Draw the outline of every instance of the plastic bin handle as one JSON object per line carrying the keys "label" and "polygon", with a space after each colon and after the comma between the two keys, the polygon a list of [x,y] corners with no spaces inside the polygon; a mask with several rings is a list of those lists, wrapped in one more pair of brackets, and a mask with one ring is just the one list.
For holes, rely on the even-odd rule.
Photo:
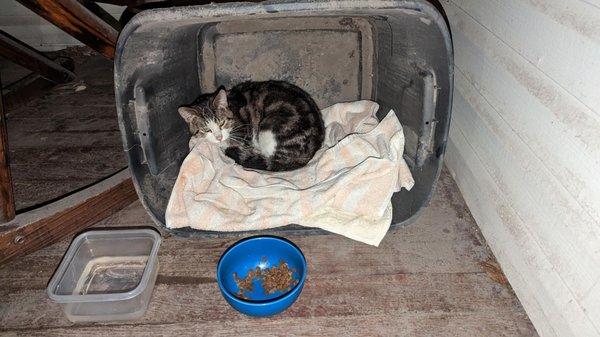
{"label": "plastic bin handle", "polygon": [[437,121],[435,117],[435,112],[437,96],[437,88],[435,75],[432,70],[422,70],[420,73],[423,79],[423,100],[422,111],[421,130],[418,142],[418,146],[416,156],[416,163],[417,167],[421,167],[429,156],[433,154],[435,138],[435,132]]}
{"label": "plastic bin handle", "polygon": [[152,145],[152,136],[150,132],[149,117],[149,106],[145,89],[140,85],[136,85],[134,89],[134,106],[137,125],[138,135],[144,158],[144,163],[148,165],[149,170],[152,175],[157,175],[159,170],[155,152]]}

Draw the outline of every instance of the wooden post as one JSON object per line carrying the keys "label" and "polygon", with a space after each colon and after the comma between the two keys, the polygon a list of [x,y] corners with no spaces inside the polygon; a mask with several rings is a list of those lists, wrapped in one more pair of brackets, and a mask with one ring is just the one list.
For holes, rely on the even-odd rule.
{"label": "wooden post", "polygon": [[0,55],[8,60],[20,65],[29,70],[40,75],[50,81],[56,83],[62,83],[70,81],[75,78],[75,74],[31,47],[8,34],[0,29]]}
{"label": "wooden post", "polygon": [[16,0],[20,3],[63,30],[80,41],[109,59],[113,59],[118,36],[118,31],[102,20],[76,0]]}
{"label": "wooden post", "polygon": [[2,94],[1,78],[0,80],[0,223],[4,223],[12,220],[15,216],[15,207],[11,174],[8,156],[8,141]]}

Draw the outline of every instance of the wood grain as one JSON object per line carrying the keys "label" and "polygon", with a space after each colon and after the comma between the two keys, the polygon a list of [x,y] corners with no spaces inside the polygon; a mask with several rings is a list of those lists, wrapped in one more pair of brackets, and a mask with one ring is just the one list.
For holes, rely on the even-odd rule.
{"label": "wood grain", "polygon": [[63,83],[71,81],[75,78],[75,74],[36,50],[13,37],[0,29],[0,56],[1,56],[31,71],[39,74],[45,78],[55,83]]}
{"label": "wood grain", "polygon": [[90,0],[78,0],[84,7],[90,11],[99,18],[108,24],[118,32],[122,29],[122,27],[119,21],[94,1]]}
{"label": "wood grain", "polygon": [[[47,282],[68,246],[69,239],[0,266],[0,334],[10,336],[18,335],[37,336],[93,336],[97,335],[160,336],[225,336],[233,334],[252,336],[332,335],[365,336],[480,336],[533,337],[537,335],[509,286],[496,282],[482,266],[481,262],[494,262],[448,172],[444,170],[431,204],[414,225],[390,231],[379,247],[368,246],[336,235],[296,235],[287,237],[301,248],[307,258],[309,272],[305,287],[297,303],[281,315],[264,319],[246,317],[231,309],[220,294],[216,282],[216,264],[220,256],[238,237],[184,239],[175,237],[165,237],[159,251],[160,269],[149,310],[142,319],[132,322],[116,322],[100,324],[73,324],[66,320],[60,309],[44,295]],[[100,227],[141,226],[153,225],[150,219],[138,201],[95,225]]]}
{"label": "wood grain", "polygon": [[0,80],[0,223],[4,223],[11,220],[15,217],[15,205],[11,172],[9,157],[9,151],[8,138],[6,126],[6,121],[3,102],[1,79]]}
{"label": "wood grain", "polygon": [[118,34],[116,30],[108,24],[97,17],[76,0],[17,0],[23,5],[77,39],[106,57],[112,59],[114,55]]}
{"label": "wood grain", "polygon": [[53,203],[19,215],[12,221],[3,226],[3,230],[0,234],[0,264],[12,258],[33,252],[55,242],[64,237],[86,228],[124,207],[138,198],[127,170],[105,180]]}
{"label": "wood grain", "polygon": [[[120,136],[115,107],[112,78],[112,63],[99,55],[84,56],[90,53],[80,48],[67,55],[76,60],[76,77],[75,83],[55,86],[41,96],[28,99],[26,103],[13,108],[10,112],[7,119],[9,134],[11,164],[17,210],[31,207],[95,182],[127,166]],[[75,91],[76,86],[85,86],[85,90]]]}
{"label": "wood grain", "polygon": [[383,315],[368,315],[355,317],[337,316],[310,318],[285,318],[242,320],[186,322],[175,324],[139,325],[122,325],[108,328],[104,326],[82,326],[39,330],[33,329],[6,332],[5,336],[21,336],[25,334],[29,336],[97,336],[108,335],[117,337],[122,336],[286,336],[369,336],[427,337],[432,336],[531,336],[530,327],[511,322],[502,322],[493,314],[476,313],[472,314],[432,313],[422,313],[416,312],[399,316]]}

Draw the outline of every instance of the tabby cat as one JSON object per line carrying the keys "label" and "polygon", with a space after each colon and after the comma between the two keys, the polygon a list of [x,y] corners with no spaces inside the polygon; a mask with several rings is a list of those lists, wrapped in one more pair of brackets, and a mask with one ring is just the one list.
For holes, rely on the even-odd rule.
{"label": "tabby cat", "polygon": [[201,95],[193,104],[179,108],[179,113],[188,124],[193,140],[204,139],[219,145],[229,157],[242,166],[253,169],[275,171],[287,171],[297,169],[307,164],[322,145],[324,138],[324,123],[319,109],[308,93],[296,86],[282,81],[267,81],[263,82],[246,82],[236,85],[227,92],[222,86],[213,94]]}

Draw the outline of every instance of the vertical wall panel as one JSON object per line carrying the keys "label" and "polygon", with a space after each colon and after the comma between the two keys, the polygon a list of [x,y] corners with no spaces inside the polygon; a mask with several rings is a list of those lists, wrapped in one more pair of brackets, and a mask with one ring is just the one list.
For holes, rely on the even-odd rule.
{"label": "vertical wall panel", "polygon": [[600,336],[600,180],[600,7],[593,1],[525,0],[451,0],[442,2],[449,18],[455,45],[455,97],[447,163],[476,219],[541,336]]}

